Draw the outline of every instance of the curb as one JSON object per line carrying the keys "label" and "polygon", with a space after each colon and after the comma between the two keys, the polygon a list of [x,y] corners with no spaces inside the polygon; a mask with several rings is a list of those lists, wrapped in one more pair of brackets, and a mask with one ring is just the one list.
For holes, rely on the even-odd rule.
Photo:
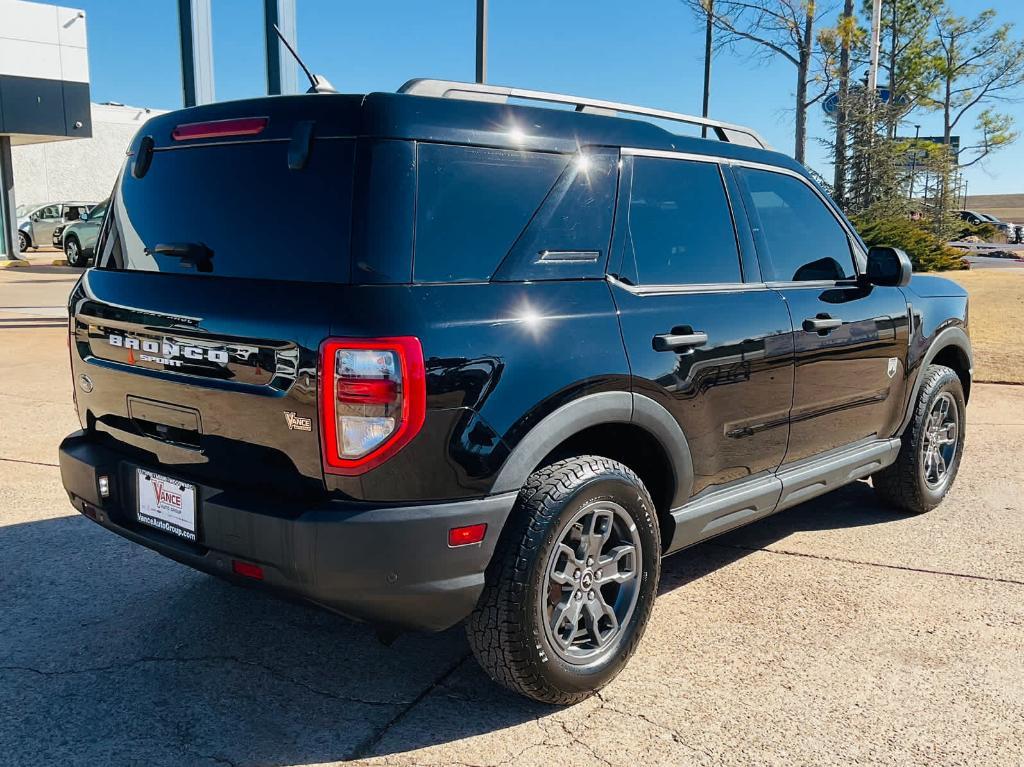
{"label": "curb", "polygon": [[21,259],[4,259],[0,261],[0,269],[9,268],[27,267],[31,265],[27,260]]}
{"label": "curb", "polygon": [[69,266],[67,259],[55,259],[51,261],[51,265],[56,266]]}

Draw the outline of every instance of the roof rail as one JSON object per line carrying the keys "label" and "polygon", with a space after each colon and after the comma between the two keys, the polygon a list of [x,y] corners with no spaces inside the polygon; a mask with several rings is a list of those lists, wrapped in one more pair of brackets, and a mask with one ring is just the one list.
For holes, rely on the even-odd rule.
{"label": "roof rail", "polygon": [[697,116],[628,104],[547,92],[486,84],[430,79],[412,79],[399,88],[399,93],[440,98],[450,98],[497,103],[505,103],[511,98],[573,105],[576,112],[614,116],[620,113],[639,115],[711,128],[720,141],[767,149],[771,147],[754,129]]}

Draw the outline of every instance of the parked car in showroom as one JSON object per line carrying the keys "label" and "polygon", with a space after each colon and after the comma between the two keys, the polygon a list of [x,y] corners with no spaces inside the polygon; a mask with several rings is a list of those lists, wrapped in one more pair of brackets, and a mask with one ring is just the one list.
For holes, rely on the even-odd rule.
{"label": "parked car in showroom", "polygon": [[95,202],[68,201],[50,203],[34,206],[19,206],[16,210],[18,233],[19,251],[24,252],[30,247],[37,248],[42,244],[52,241],[54,231],[57,227],[78,220],[84,212],[91,210],[96,204]]}
{"label": "parked car in showroom", "polygon": [[63,250],[70,266],[85,266],[93,256],[97,237],[104,219],[109,202],[109,197],[95,206],[92,210],[82,213],[78,220],[60,228],[60,241],[55,229],[54,243]]}

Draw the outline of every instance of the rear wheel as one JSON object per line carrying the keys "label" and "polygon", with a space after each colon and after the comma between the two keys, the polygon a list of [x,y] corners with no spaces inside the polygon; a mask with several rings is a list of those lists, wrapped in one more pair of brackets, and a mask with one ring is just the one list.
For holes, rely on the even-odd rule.
{"label": "rear wheel", "polygon": [[927,512],[939,504],[951,488],[958,471],[962,455],[966,422],[963,389],[959,378],[953,370],[945,366],[931,365],[923,373],[924,377],[916,400],[913,418],[901,438],[902,444],[896,463],[873,475],[872,481],[876,494],[887,504],[912,513]]}
{"label": "rear wheel", "polygon": [[633,653],[646,627],[655,597],[660,565],[660,536],[655,510],[645,486],[631,470],[614,460],[587,456],[561,461],[534,473],[522,490],[488,570],[484,593],[466,625],[470,644],[480,664],[498,683],[535,700],[563,705],[581,701],[615,677]]}
{"label": "rear wheel", "polygon": [[76,267],[85,266],[86,259],[84,255],[79,242],[74,235],[65,239],[64,246],[65,255],[69,265]]}

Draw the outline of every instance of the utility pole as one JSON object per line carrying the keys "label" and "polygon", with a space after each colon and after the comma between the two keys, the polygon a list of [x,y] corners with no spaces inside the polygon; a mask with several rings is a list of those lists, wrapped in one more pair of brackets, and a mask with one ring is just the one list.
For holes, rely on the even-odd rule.
{"label": "utility pole", "polygon": [[[711,72],[711,64],[713,37],[714,0],[705,0],[706,26],[703,95],[702,116],[706,119],[709,115],[710,82]],[[702,138],[707,138],[707,125],[702,127]]]}
{"label": "utility pole", "polygon": [[486,80],[487,52],[487,30],[488,0],[477,0],[476,29],[476,83],[484,83]]}

